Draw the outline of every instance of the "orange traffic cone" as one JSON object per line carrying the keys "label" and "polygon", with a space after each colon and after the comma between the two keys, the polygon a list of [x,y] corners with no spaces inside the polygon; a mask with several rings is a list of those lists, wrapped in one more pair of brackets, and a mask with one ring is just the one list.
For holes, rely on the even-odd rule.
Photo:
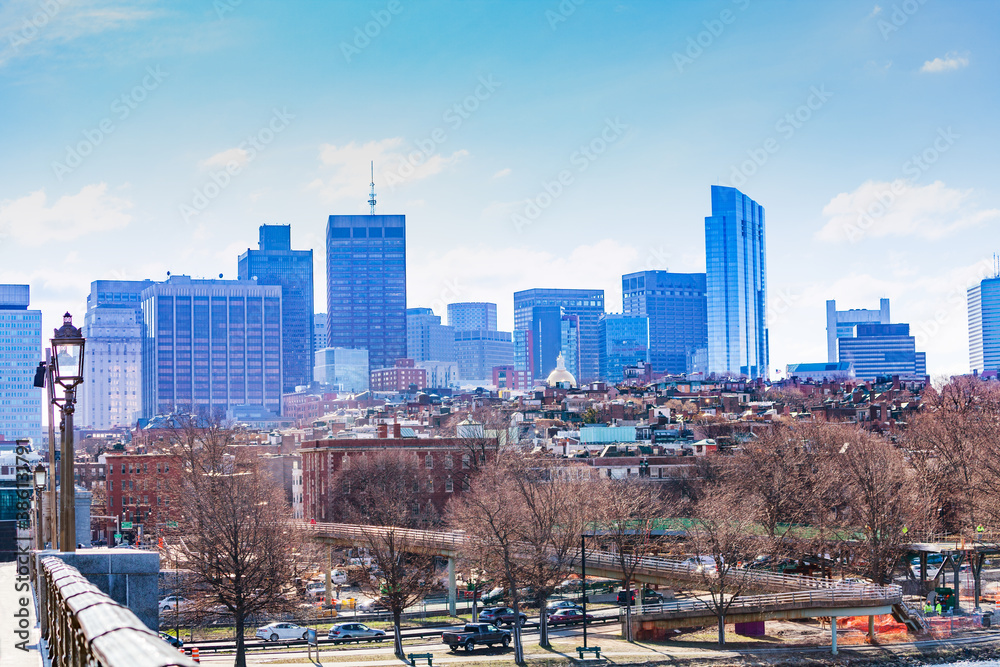
{"label": "orange traffic cone", "polygon": [[198,647],[193,647],[192,650],[192,658],[195,662],[200,664],[200,660],[199,649]]}

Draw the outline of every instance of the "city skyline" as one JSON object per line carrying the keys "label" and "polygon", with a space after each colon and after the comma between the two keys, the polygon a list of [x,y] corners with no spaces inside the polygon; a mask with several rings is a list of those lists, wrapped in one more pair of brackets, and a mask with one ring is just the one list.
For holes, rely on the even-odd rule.
{"label": "city skyline", "polygon": [[[1000,11],[993,3],[921,4],[910,14],[870,2],[839,2],[835,7],[740,1],[676,5],[591,3],[521,6],[444,4],[427,7],[363,2],[297,9],[268,5],[94,1],[85,7],[67,5],[35,27],[36,3],[15,1],[0,7],[0,84],[9,102],[0,114],[14,128],[0,173],[0,283],[31,285],[33,308],[42,309],[44,341],[67,309],[82,322],[90,281],[160,279],[173,274],[234,278],[233,258],[254,245],[261,224],[293,224],[297,248],[314,249],[315,312],[325,312],[324,224],[330,214],[366,214],[372,159],[380,213],[406,214],[409,227],[407,307],[431,307],[443,318],[448,301],[496,302],[500,330],[513,331],[512,292],[536,287],[604,289],[607,312],[621,312],[620,276],[645,269],[694,274],[705,270],[702,228],[712,184],[732,185],[768,208],[770,370],[825,358],[825,300],[864,309],[886,297],[929,356],[931,375],[969,372],[966,289],[991,274],[1000,205],[990,174],[1000,138],[989,111],[996,108],[998,48],[991,36]],[[429,56],[420,36],[430,32],[448,46]]]}

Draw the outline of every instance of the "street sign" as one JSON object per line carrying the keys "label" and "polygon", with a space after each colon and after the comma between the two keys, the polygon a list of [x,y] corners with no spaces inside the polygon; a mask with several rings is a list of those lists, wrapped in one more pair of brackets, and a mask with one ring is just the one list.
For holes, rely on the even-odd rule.
{"label": "street sign", "polygon": [[168,521],[166,524],[167,528],[177,528],[178,526],[178,522],[174,521]]}
{"label": "street sign", "polygon": [[124,529],[131,529],[133,526],[132,522],[128,521],[125,521],[121,522],[121,528]]}
{"label": "street sign", "polygon": [[122,538],[122,534],[120,533],[115,533],[114,536],[116,543],[119,542]]}

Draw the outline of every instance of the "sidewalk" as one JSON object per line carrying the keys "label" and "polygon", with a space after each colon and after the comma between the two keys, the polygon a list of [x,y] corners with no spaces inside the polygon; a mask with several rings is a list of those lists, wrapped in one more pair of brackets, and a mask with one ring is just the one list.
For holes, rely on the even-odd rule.
{"label": "sidewalk", "polygon": [[36,620],[33,592],[28,584],[28,576],[18,577],[16,562],[0,563],[0,664],[4,667],[41,667],[42,661],[38,649],[39,631]]}

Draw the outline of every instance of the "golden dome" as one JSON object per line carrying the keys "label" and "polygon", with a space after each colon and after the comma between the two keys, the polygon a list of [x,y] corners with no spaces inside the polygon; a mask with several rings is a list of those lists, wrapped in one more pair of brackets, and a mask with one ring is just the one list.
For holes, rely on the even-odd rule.
{"label": "golden dome", "polygon": [[548,386],[553,387],[557,386],[562,383],[568,384],[572,388],[576,388],[577,384],[576,380],[572,373],[565,368],[564,356],[560,353],[557,358],[557,367],[549,375],[547,379]]}

